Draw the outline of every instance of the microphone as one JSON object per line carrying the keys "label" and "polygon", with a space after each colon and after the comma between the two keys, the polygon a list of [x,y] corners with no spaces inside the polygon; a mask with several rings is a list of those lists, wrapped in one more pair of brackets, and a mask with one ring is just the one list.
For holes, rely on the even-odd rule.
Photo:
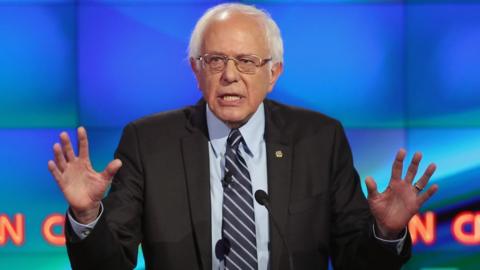
{"label": "microphone", "polygon": [[231,245],[230,244],[229,240],[225,238],[221,238],[223,239],[218,240],[215,246],[215,254],[216,258],[220,261],[224,261],[225,257],[225,256],[229,254]]}
{"label": "microphone", "polygon": [[278,233],[287,252],[289,260],[289,268],[290,270],[294,270],[293,259],[292,255],[288,246],[286,240],[284,236],[281,232],[277,222],[276,221],[272,213],[269,203],[269,196],[265,191],[261,190],[257,190],[254,195],[256,200],[259,204],[264,206],[267,210],[270,217],[273,223],[275,228]]}
{"label": "microphone", "polygon": [[223,188],[225,188],[229,186],[233,181],[232,177],[233,175],[234,174],[230,171],[226,172],[223,179],[221,180]]}

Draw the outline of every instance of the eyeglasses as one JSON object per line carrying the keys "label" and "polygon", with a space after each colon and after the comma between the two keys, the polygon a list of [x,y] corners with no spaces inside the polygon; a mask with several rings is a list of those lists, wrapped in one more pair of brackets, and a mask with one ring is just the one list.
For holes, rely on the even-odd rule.
{"label": "eyeglasses", "polygon": [[262,59],[255,55],[244,55],[233,57],[217,54],[205,54],[196,58],[198,60],[202,61],[203,64],[208,67],[210,71],[215,72],[223,72],[229,60],[233,60],[238,71],[243,73],[250,74],[255,74],[259,68],[267,63],[272,60],[272,58]]}

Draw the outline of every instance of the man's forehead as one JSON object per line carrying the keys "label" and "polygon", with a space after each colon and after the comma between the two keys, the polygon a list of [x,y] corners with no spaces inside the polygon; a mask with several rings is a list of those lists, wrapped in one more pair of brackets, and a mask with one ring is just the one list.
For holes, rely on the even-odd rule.
{"label": "man's forehead", "polygon": [[206,27],[202,38],[201,53],[209,53],[220,52],[231,55],[248,54],[264,55],[268,54],[268,45],[266,41],[265,28],[258,16],[232,11],[224,11],[214,16]]}

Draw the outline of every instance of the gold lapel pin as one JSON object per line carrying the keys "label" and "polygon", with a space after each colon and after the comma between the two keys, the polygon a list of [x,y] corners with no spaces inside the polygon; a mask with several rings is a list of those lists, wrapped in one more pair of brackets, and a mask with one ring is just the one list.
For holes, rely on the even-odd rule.
{"label": "gold lapel pin", "polygon": [[277,150],[275,153],[275,156],[278,158],[283,158],[283,152],[281,150]]}

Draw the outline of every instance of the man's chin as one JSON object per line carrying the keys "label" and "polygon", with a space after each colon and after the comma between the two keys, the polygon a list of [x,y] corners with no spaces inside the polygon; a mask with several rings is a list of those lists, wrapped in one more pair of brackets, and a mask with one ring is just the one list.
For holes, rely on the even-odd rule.
{"label": "man's chin", "polygon": [[248,121],[249,117],[240,115],[220,115],[222,116],[217,116],[219,119],[231,128],[238,128],[240,127]]}

